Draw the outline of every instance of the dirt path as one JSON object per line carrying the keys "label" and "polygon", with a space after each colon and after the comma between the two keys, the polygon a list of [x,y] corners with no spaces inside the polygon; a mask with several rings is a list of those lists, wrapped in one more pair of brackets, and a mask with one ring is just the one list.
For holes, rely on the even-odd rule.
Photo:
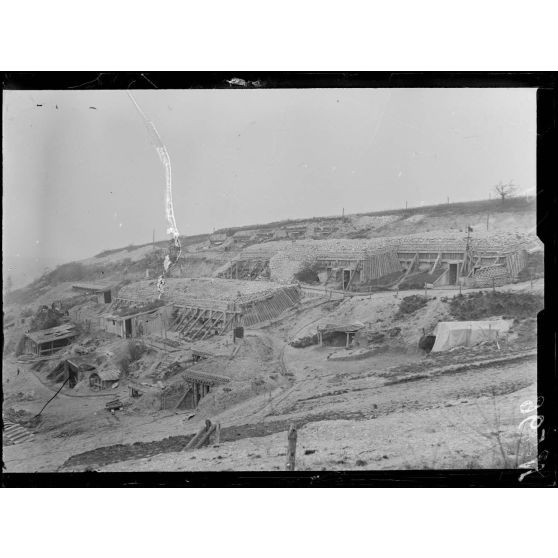
{"label": "dirt path", "polygon": [[[405,384],[371,388],[350,388],[306,398],[297,398],[292,389],[283,394],[290,406],[282,413],[270,413],[264,421],[221,428],[221,442],[234,442],[248,438],[264,437],[288,430],[289,424],[295,422],[299,428],[312,423],[346,420],[355,422],[375,420],[392,415],[403,417],[408,414],[423,411],[442,411],[454,406],[467,404],[473,408],[476,400],[508,396],[533,385],[533,364],[517,363],[513,366],[497,367],[469,371],[437,379],[435,383],[430,380],[421,380],[409,385]],[[63,470],[80,470],[87,467],[96,468],[126,460],[147,458],[163,453],[181,452],[192,436],[170,437],[152,442],[110,446],[96,449],[73,456],[64,463]]]}

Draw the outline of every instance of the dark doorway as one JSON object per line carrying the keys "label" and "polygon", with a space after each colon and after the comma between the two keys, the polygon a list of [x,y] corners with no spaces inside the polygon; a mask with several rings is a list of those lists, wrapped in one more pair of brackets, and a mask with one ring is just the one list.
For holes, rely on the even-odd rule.
{"label": "dark doorway", "polygon": [[343,290],[346,290],[348,283],[349,285],[351,272],[350,270],[343,270]]}
{"label": "dark doorway", "polygon": [[449,265],[449,284],[454,285],[457,283],[457,270],[458,264],[454,263],[450,264]]}
{"label": "dark doorway", "polygon": [[68,371],[68,384],[70,388],[74,388],[78,381],[78,371],[77,367],[74,366],[68,362],[67,361]]}
{"label": "dark doorway", "polygon": [[126,319],[125,322],[125,338],[132,337],[132,326],[131,319]]}
{"label": "dark doorway", "polygon": [[111,291],[105,291],[104,294],[104,303],[111,303]]}

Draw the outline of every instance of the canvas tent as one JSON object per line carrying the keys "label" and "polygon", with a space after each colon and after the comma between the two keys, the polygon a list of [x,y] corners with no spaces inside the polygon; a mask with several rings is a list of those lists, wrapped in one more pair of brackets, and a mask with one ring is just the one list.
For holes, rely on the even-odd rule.
{"label": "canvas tent", "polygon": [[512,324],[512,320],[493,320],[491,321],[468,321],[446,322],[439,322],[435,328],[433,334],[436,337],[432,352],[436,352],[445,351],[458,346],[472,346],[481,342],[494,340],[508,332]]}

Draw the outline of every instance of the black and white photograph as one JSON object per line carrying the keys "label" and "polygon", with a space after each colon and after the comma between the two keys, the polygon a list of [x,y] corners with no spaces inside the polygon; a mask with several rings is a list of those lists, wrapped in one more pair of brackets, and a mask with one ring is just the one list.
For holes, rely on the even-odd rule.
{"label": "black and white photograph", "polygon": [[276,77],[229,74],[212,87],[163,88],[154,74],[137,73],[128,87],[103,88],[110,74],[64,88],[8,89],[3,90],[3,461],[4,473],[51,473],[348,472],[516,470],[516,478],[537,474],[541,399],[537,383],[537,317],[544,307],[544,246],[537,231],[537,87],[413,87],[307,85],[281,87]]}

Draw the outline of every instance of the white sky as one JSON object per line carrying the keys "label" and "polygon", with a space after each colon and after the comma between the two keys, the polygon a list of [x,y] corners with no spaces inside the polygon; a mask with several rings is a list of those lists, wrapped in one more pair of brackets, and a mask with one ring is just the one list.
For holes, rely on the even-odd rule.
{"label": "white sky", "polygon": [[[214,228],[261,223],[282,219],[338,214],[362,212],[420,205],[487,198],[495,182],[512,179],[525,190],[535,188],[536,148],[536,91],[532,89],[399,89],[221,90],[150,90],[134,92],[135,98],[160,132],[172,162],[175,216],[181,235],[211,232]],[[5,91],[3,109],[4,254],[10,256],[80,259],[110,248],[149,242],[155,228],[157,240],[165,238],[164,171],[142,121],[125,91]]]}

